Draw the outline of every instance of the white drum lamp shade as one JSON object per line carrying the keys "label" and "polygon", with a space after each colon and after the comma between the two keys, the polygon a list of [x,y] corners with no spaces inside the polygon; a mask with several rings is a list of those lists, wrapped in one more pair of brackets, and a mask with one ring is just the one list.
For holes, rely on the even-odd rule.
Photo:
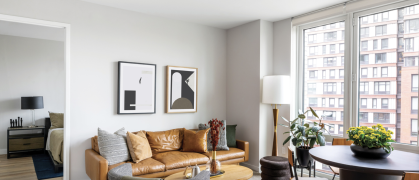
{"label": "white drum lamp shade", "polygon": [[291,97],[290,91],[291,87],[290,86],[290,76],[282,75],[275,75],[273,76],[265,76],[263,79],[263,86],[262,103],[271,104],[290,104]]}

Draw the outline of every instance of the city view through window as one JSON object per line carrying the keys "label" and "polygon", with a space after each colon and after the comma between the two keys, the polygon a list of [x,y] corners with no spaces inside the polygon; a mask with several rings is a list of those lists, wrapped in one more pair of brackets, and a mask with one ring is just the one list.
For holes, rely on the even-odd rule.
{"label": "city view through window", "polygon": [[[418,90],[419,22],[419,5],[416,5],[366,16],[359,18],[359,68],[358,73],[359,83],[358,116],[359,126],[366,126],[370,127],[379,123],[383,125],[386,129],[394,132],[393,139],[400,143],[417,145],[418,137]],[[319,114],[328,114],[329,116],[324,118],[324,122],[332,125],[326,129],[333,135],[342,136],[346,131],[343,126],[344,114],[344,70],[345,22],[343,21],[304,30],[304,89],[303,93],[304,103],[303,108],[311,107]],[[326,172],[331,169],[325,165],[319,165],[318,170]],[[312,114],[308,113],[307,120],[318,122]]]}

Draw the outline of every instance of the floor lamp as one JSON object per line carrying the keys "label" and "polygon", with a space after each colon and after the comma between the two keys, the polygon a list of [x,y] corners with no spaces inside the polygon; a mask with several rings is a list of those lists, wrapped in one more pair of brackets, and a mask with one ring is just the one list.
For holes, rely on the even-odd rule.
{"label": "floor lamp", "polygon": [[272,156],[278,156],[277,132],[278,116],[279,110],[277,109],[277,105],[285,104],[289,104],[290,102],[290,76],[282,75],[277,75],[273,76],[265,76],[263,79],[263,94],[262,103],[274,105],[273,113],[274,119],[274,134],[273,143]]}

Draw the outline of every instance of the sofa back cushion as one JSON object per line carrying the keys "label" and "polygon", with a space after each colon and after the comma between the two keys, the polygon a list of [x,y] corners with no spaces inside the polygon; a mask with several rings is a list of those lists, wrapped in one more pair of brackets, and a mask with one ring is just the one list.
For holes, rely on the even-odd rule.
{"label": "sofa back cushion", "polygon": [[179,128],[181,129],[174,129],[165,131],[151,132],[147,132],[147,134],[146,135],[151,148],[153,154],[170,151],[180,150],[181,149],[184,135],[184,128]]}
{"label": "sofa back cushion", "polygon": [[207,148],[207,137],[208,131],[211,129],[204,129],[206,130],[194,131],[188,130],[184,130],[184,134],[183,147],[182,147],[184,152],[193,152],[204,153],[208,151]]}
{"label": "sofa back cushion", "polygon": [[134,134],[130,132],[127,132],[127,142],[131,157],[135,163],[137,163],[143,160],[151,157],[152,155],[151,149],[145,133],[141,132]]}

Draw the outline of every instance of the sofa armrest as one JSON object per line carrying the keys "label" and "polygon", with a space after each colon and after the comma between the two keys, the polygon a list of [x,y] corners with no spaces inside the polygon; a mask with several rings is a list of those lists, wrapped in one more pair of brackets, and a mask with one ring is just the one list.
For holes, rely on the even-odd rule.
{"label": "sofa armrest", "polygon": [[238,148],[245,151],[245,156],[244,160],[245,162],[248,161],[249,157],[249,142],[240,140],[236,140],[237,148]]}
{"label": "sofa armrest", "polygon": [[91,149],[86,149],[85,152],[85,167],[86,173],[90,178],[92,180],[107,180],[108,166],[108,162],[105,158],[100,155],[95,151]]}

